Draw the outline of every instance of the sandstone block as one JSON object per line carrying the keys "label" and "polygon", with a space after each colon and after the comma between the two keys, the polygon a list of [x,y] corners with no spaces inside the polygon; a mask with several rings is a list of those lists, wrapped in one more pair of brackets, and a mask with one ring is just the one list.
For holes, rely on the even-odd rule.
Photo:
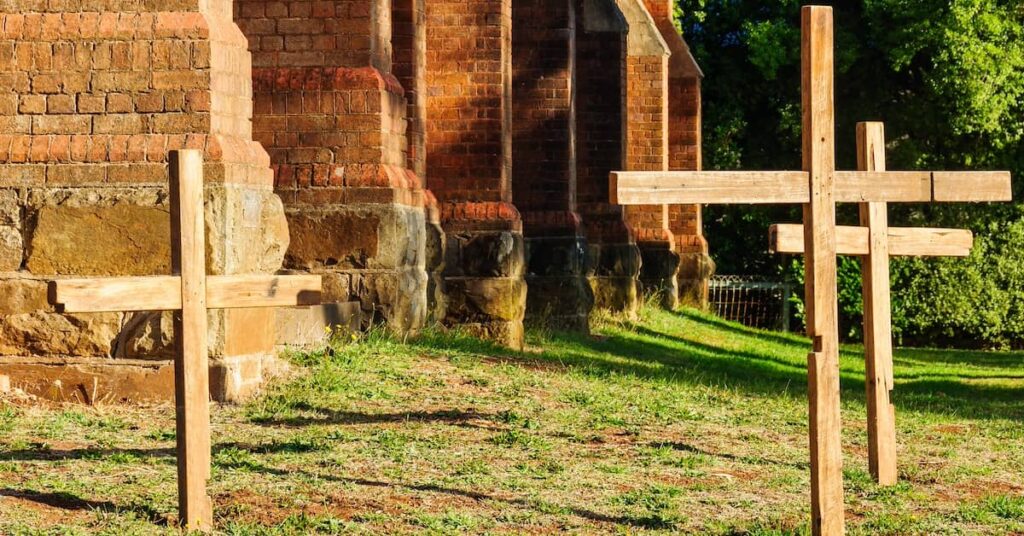
{"label": "sandstone block", "polygon": [[65,315],[42,312],[8,315],[0,321],[0,355],[27,355],[90,356],[109,357],[121,327],[123,315],[119,313],[111,313],[84,315]]}
{"label": "sandstone block", "polygon": [[170,273],[170,220],[168,210],[161,207],[118,204],[111,206],[44,206],[35,215],[35,224],[29,241],[27,267],[33,274],[60,275],[72,274],[83,275],[148,275]]}
{"label": "sandstone block", "polygon": [[54,311],[47,298],[47,282],[43,280],[17,277],[0,279],[0,296],[4,297],[0,301],[0,315],[12,315]]}
{"label": "sandstone block", "polygon": [[8,226],[2,226],[0,229],[0,272],[7,272],[16,271],[21,268],[23,257],[23,242],[21,233],[16,228]]}
{"label": "sandstone block", "polygon": [[310,269],[322,267],[355,268],[365,268],[379,251],[380,217],[363,210],[347,211],[290,213],[289,221],[291,243],[286,258],[289,267]]}

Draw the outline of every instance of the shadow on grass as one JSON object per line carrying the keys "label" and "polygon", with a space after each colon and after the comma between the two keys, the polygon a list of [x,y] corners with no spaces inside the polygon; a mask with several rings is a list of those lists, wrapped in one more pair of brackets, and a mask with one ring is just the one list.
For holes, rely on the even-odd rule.
{"label": "shadow on grass", "polygon": [[509,498],[481,492],[431,484],[401,483],[316,473],[297,468],[281,469],[250,461],[238,463],[219,464],[224,468],[251,471],[278,477],[292,477],[298,474],[310,479],[320,479],[344,484],[441,494],[462,497],[477,501],[488,501],[531,510],[543,509],[549,511],[553,508],[557,511],[596,522],[630,526],[638,528],[665,528],[665,521],[655,516],[614,516],[579,507],[541,504],[520,498]]}
{"label": "shadow on grass", "polygon": [[[321,479],[345,484],[442,494],[463,497],[477,501],[492,501],[531,510],[555,510],[597,522],[645,528],[659,528],[665,521],[655,517],[631,516],[613,516],[578,507],[541,504],[520,498],[508,498],[481,492],[429,484],[391,482],[310,472],[300,468],[279,469],[267,465],[255,458],[216,460],[216,454],[234,449],[260,455],[283,453],[298,453],[319,450],[316,446],[297,446],[291,440],[256,444],[232,442],[216,444],[212,449],[215,457],[214,466],[223,470],[238,470],[288,478],[300,475],[310,479]],[[28,490],[0,489],[0,497],[12,497],[66,510],[98,511],[121,514],[133,514],[157,524],[167,524],[167,519],[151,508],[137,505],[121,506],[111,502],[89,500],[67,493],[46,493]],[[175,449],[163,448],[141,449],[101,449],[84,448],[59,450],[41,449],[0,452],[0,461],[23,461],[83,459],[102,459],[128,454],[141,458],[166,458],[173,463]]]}
{"label": "shadow on grass", "polygon": [[[516,352],[476,340],[464,340],[460,337],[430,334],[409,343],[435,356],[439,350],[488,355],[531,368],[538,363],[556,363],[591,376],[624,375],[689,384],[740,389],[765,397],[807,397],[806,366],[800,361],[809,351],[809,344],[797,337],[769,334],[689,312],[676,312],[676,316],[714,328],[728,330],[738,336],[782,346],[761,352],[724,348],[634,323],[622,324],[625,334],[612,333],[597,337],[573,333],[555,332],[545,335],[545,350],[540,354]],[[926,361],[897,371],[894,401],[898,409],[949,415],[965,415],[976,418],[1024,420],[1024,365],[1017,367],[1022,375],[981,373],[964,375],[924,370],[928,362],[945,363],[941,360],[928,358],[939,350],[909,352]],[[841,371],[842,393],[844,398],[864,401],[865,383],[862,369]],[[987,355],[986,359],[998,362],[1000,368],[1011,369],[1017,357],[1013,353],[995,356]],[[859,352],[844,349],[843,356],[860,359]],[[998,384],[1007,381],[1021,380],[1016,385]],[[977,352],[951,352],[971,356]]]}
{"label": "shadow on grass", "polygon": [[8,497],[68,511],[78,511],[101,512],[122,515],[133,515],[159,525],[167,525],[167,518],[150,507],[143,505],[122,506],[109,501],[98,501],[86,499],[64,492],[49,493],[23,489],[1,488],[0,497]]}
{"label": "shadow on grass", "polygon": [[774,460],[762,457],[750,456],[737,456],[731,453],[715,452],[703,449],[686,443],[672,441],[674,442],[658,442],[650,443],[649,447],[656,448],[668,447],[675,451],[684,452],[751,464],[758,465],[769,465],[791,467],[802,471],[809,469],[809,463],[797,463]]}
{"label": "shadow on grass", "polygon": [[493,420],[497,415],[464,410],[413,411],[390,413],[367,413],[339,410],[314,405],[304,401],[289,403],[289,409],[301,412],[313,413],[317,416],[282,417],[278,416],[253,418],[249,420],[256,424],[295,427],[330,424],[350,425],[400,423],[416,422],[421,423],[438,423],[469,428],[486,429],[494,429],[495,427],[482,425],[479,421]]}

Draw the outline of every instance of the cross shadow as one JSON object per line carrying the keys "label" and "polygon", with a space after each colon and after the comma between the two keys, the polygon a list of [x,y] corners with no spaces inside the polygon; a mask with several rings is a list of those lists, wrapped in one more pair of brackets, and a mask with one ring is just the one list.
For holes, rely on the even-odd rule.
{"label": "cross shadow", "polygon": [[288,405],[292,409],[316,414],[316,416],[286,417],[263,417],[251,420],[256,424],[272,426],[297,427],[328,424],[348,425],[420,422],[440,423],[469,428],[484,429],[494,429],[494,427],[481,424],[480,422],[494,419],[496,415],[455,409],[432,411],[411,411],[391,413],[368,413],[339,410],[313,405],[304,401]]}
{"label": "cross shadow", "polygon": [[789,336],[782,334],[746,328],[716,317],[708,315],[698,315],[686,310],[670,311],[675,316],[719,330],[737,334],[747,338],[752,338],[767,342],[798,348],[808,348],[809,343],[795,334]]}
{"label": "cross shadow", "polygon": [[[297,473],[308,479],[320,479],[333,482],[379,488],[400,489],[462,497],[477,501],[497,502],[526,509],[534,509],[538,506],[522,498],[509,498],[481,492],[431,484],[401,483],[316,473],[301,469],[281,469],[249,461],[244,462],[222,464],[223,468],[251,471],[279,477],[294,477]],[[637,516],[617,516],[605,514],[580,507],[557,507],[575,516],[596,522],[631,526],[639,528],[657,528],[663,525],[665,521],[653,517]]]}
{"label": "cross shadow", "polygon": [[800,470],[807,470],[810,463],[786,462],[755,456],[739,456],[729,453],[714,452],[707,450],[682,442],[670,441],[672,442],[653,442],[648,445],[653,448],[661,448],[668,447],[676,451],[685,452],[757,465],[770,465],[791,467]]}
{"label": "cross shadow", "polygon": [[167,525],[167,519],[153,508],[143,505],[122,506],[109,501],[98,501],[85,499],[67,492],[52,492],[48,493],[24,489],[0,488],[0,497],[14,498],[68,511],[79,511],[100,512],[116,514],[132,514],[158,525]]}
{"label": "cross shadow", "polygon": [[[595,374],[624,374],[679,383],[736,387],[757,395],[773,397],[807,397],[806,366],[772,354],[724,348],[636,325],[626,326],[641,337],[631,338],[615,335],[598,338],[558,332],[552,338],[565,343],[566,348],[578,346],[588,349],[587,353],[570,351],[558,354],[561,364]],[[974,418],[1024,420],[1024,366],[1020,366],[1021,375],[981,375],[974,377],[952,374],[898,370],[896,375],[897,385],[892,397],[898,410],[912,410],[935,414],[968,415]],[[844,369],[841,373],[842,396],[847,399],[865,400],[864,371]],[[505,355],[504,359],[522,363],[546,361],[545,357],[521,353]],[[984,380],[1022,380],[1019,385],[992,384]],[[802,351],[809,351],[809,347],[783,338],[786,345],[798,345]],[[732,330],[751,336],[748,331],[729,325]],[[859,358],[859,353],[847,350],[843,355]],[[1009,353],[1006,358],[1013,363],[1015,355]]]}

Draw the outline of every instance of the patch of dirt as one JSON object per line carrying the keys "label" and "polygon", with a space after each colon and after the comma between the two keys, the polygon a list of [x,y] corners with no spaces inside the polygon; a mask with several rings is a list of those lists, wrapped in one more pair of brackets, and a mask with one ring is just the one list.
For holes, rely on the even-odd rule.
{"label": "patch of dirt", "polygon": [[233,520],[268,526],[278,525],[291,515],[304,514],[311,516],[328,516],[349,521],[361,514],[374,513],[397,514],[401,510],[395,506],[403,503],[397,495],[372,499],[335,493],[323,498],[320,502],[311,502],[304,504],[288,504],[289,498],[276,498],[246,490],[237,490],[227,493],[218,495],[214,500],[220,512],[230,512],[225,515]]}
{"label": "patch of dirt", "polygon": [[962,435],[970,432],[971,428],[970,426],[957,424],[949,424],[945,425],[939,425],[934,428],[935,431],[945,435]]}
{"label": "patch of dirt", "polygon": [[1024,486],[1003,481],[989,480],[971,480],[958,483],[953,486],[958,496],[956,500],[973,499],[980,499],[995,495],[1010,495],[1024,493]]}

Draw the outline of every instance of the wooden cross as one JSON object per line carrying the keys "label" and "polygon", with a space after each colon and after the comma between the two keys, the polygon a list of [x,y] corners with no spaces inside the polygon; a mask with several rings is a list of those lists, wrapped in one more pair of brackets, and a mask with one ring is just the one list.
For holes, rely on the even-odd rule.
{"label": "wooden cross", "polygon": [[[898,479],[896,449],[895,409],[890,397],[894,388],[889,265],[891,256],[942,257],[967,257],[973,247],[973,234],[968,230],[921,228],[888,228],[887,204],[883,202],[860,204],[860,226],[837,227],[837,254],[862,257],[864,316],[863,320],[867,401],[867,422],[870,472],[880,485],[894,485]],[[858,169],[867,172],[886,171],[884,123],[871,122],[857,124],[857,143]],[[802,225],[773,225],[770,231],[770,250],[777,253],[804,254],[804,231]]]}
{"label": "wooden cross", "polygon": [[62,312],[75,313],[118,312],[176,310],[174,326],[176,348],[175,381],[179,508],[180,522],[186,529],[206,531],[212,530],[212,503],[207,493],[211,459],[207,330],[207,309],[301,306],[320,304],[322,277],[254,275],[207,276],[205,265],[203,186],[203,161],[200,151],[182,150],[170,154],[170,183],[172,276],[56,280],[50,283],[50,299]]}
{"label": "wooden cross", "polygon": [[[813,534],[831,536],[844,534],[836,269],[837,237],[835,210],[836,202],[869,203],[916,202],[1006,201],[1012,199],[1009,173],[886,172],[879,169],[851,172],[835,170],[834,130],[833,23],[831,7],[805,6],[802,11],[803,172],[615,172],[610,177],[610,202],[625,205],[696,204],[801,204],[804,208],[804,240],[807,328],[814,350],[808,355],[809,430],[812,527]],[[871,238],[877,240],[888,235],[875,233]]]}

